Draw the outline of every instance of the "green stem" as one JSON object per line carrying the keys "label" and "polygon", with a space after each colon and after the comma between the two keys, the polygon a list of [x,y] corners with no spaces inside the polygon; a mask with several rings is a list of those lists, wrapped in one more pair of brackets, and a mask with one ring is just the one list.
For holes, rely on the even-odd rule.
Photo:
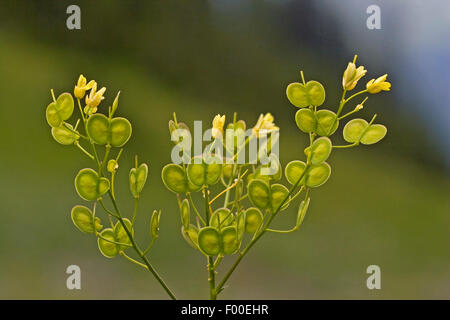
{"label": "green stem", "polygon": [[132,221],[132,226],[134,226],[135,220],[137,215],[139,200],[139,198],[135,198],[134,208],[133,212]]}
{"label": "green stem", "polygon": [[115,210],[118,216],[118,219],[127,234],[132,245],[134,249],[149,270],[164,289],[171,299],[176,300],[175,296],[165,283],[164,281],[156,271],[147,258],[140,249],[135,241],[133,236],[124,221],[121,215],[116,202],[109,189],[108,193]]}
{"label": "green stem", "polygon": [[86,155],[91,159],[94,160],[94,156],[91,154],[80,145],[78,141],[76,141],[74,142],[75,146],[76,146]]}
{"label": "green stem", "polygon": [[308,162],[305,169],[295,184],[291,188],[286,196],[271,216],[266,224],[265,228],[253,239],[249,243],[245,249],[240,253],[239,253],[238,257],[230,269],[216,288],[215,292],[220,293],[223,289],[223,287],[226,283],[232,274],[243,258],[248,252],[262,236],[266,232],[268,227],[272,221],[281,209],[290,196],[298,186],[303,178],[307,170],[310,165]]}

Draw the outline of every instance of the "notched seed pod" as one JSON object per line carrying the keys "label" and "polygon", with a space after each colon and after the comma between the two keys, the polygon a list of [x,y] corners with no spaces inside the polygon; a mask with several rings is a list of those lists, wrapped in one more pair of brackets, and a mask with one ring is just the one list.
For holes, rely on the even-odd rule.
{"label": "notched seed pod", "polygon": [[69,93],[62,93],[55,101],[49,104],[46,110],[46,117],[48,124],[52,127],[58,127],[66,120],[70,118],[73,112],[74,108],[74,101],[72,95]]}
{"label": "notched seed pod", "polygon": [[387,128],[383,125],[379,124],[369,124],[366,120],[362,119],[353,119],[346,124],[343,130],[343,136],[346,141],[352,143],[362,143],[368,145],[376,143],[383,139],[387,132]]}
{"label": "notched seed pod", "polygon": [[110,183],[108,179],[104,177],[99,177],[98,173],[92,169],[86,168],[79,171],[75,179],[75,186],[76,190],[81,198],[88,201],[93,201],[99,198],[103,195],[108,191],[110,187]]}
{"label": "notched seed pod", "polygon": [[304,108],[310,106],[318,106],[322,105],[325,100],[325,90],[321,83],[317,81],[309,81],[304,85],[297,82],[289,84],[286,90],[286,94],[289,101],[295,106],[299,108]]}
{"label": "notched seed pod", "polygon": [[219,180],[221,176],[222,172],[222,162],[220,158],[214,155],[206,162],[202,157],[193,158],[187,168],[187,176],[190,182],[196,186],[210,185],[215,185]]}
{"label": "notched seed pod", "polygon": [[146,182],[148,174],[148,168],[147,164],[143,163],[139,166],[140,167],[130,169],[129,178],[130,190],[132,194],[135,199],[139,198],[141,192]]}
{"label": "notched seed pod", "polygon": [[131,136],[132,132],[132,128],[131,124],[127,119],[120,117],[109,119],[105,115],[101,114],[95,114],[90,116],[87,122],[87,132],[92,141],[99,145],[104,145],[108,144],[114,147],[121,147],[127,143]]}

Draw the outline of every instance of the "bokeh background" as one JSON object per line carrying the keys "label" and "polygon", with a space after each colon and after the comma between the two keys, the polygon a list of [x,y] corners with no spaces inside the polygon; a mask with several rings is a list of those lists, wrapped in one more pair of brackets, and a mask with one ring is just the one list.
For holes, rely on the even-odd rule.
{"label": "bokeh background", "polygon": [[[308,139],[297,128],[293,119],[296,109],[285,98],[286,85],[299,79],[299,69],[304,70],[307,79],[321,80],[327,91],[326,106],[336,108],[341,92],[341,74],[356,52],[369,73],[361,83],[388,72],[393,91],[370,97],[360,115],[367,118],[378,112],[377,122],[387,124],[388,136],[375,146],[336,151],[330,160],[334,171],[328,183],[313,193],[310,210],[300,232],[287,235],[266,234],[249,254],[232,277],[221,298],[236,299],[415,299],[450,299],[449,100],[450,50],[450,3],[443,1],[318,0],[314,1],[236,1],[25,1],[8,0],[0,2],[0,88],[1,92],[0,223],[0,298],[13,299],[104,299],[166,299],[165,293],[148,273],[120,258],[109,260],[99,254],[94,237],[81,234],[70,222],[70,209],[81,202],[74,189],[73,180],[78,169],[92,165],[75,147],[62,146],[53,141],[45,117],[45,108],[51,100],[50,87],[58,93],[72,90],[80,72],[108,89],[100,111],[111,104],[117,91],[122,90],[119,115],[128,117],[133,125],[133,135],[121,160],[117,191],[122,210],[129,212],[133,206],[126,179],[135,153],[150,166],[149,181],[143,193],[138,220],[138,237],[141,243],[148,241],[148,220],[154,208],[162,208],[161,235],[150,256],[153,263],[180,298],[206,298],[208,293],[204,257],[189,247],[181,237],[179,216],[174,195],[165,189],[160,178],[160,170],[170,159],[171,144],[166,124],[174,110],[183,121],[203,120],[208,123],[216,113],[225,113],[230,120],[234,110],[252,126],[261,112],[272,112],[281,128],[281,156],[283,164],[302,157]],[[65,269],[70,264],[80,265],[82,273],[82,290],[67,291]],[[382,290],[366,289],[366,267],[373,264],[380,265],[382,273]],[[66,6],[77,3],[81,8],[81,30],[66,29]],[[375,3],[381,7],[381,31],[366,28],[367,7]],[[296,209],[291,208],[276,222],[279,227],[289,227],[295,220]]]}

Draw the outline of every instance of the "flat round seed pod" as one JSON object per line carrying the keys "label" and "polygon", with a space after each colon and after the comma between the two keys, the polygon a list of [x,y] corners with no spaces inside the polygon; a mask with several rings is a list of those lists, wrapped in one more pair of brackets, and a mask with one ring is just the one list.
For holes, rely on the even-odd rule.
{"label": "flat round seed pod", "polygon": [[71,213],[71,217],[74,224],[79,230],[85,233],[90,234],[94,233],[94,224],[97,231],[102,228],[99,217],[95,217],[95,224],[94,221],[92,212],[88,207],[77,205],[72,208]]}
{"label": "flat round seed pod", "polygon": [[230,226],[223,229],[221,238],[222,240],[222,250],[223,254],[229,255],[234,253],[238,250],[239,246],[239,243],[237,239],[237,234],[236,227],[232,226]]}
{"label": "flat round seed pod", "polygon": [[317,126],[317,121],[314,113],[312,110],[305,108],[306,109],[302,109],[298,110],[295,116],[295,120],[297,125],[300,130],[306,133],[310,133],[315,131]]}
{"label": "flat round seed pod", "polygon": [[363,119],[354,119],[350,121],[344,126],[343,132],[343,136],[346,141],[350,143],[355,143],[359,142],[364,132],[368,127],[369,125],[367,121]]}
{"label": "flat round seed pod", "polygon": [[198,245],[200,249],[205,255],[212,256],[216,256],[221,252],[222,248],[221,244],[222,244],[221,236],[219,232],[216,228],[212,227],[205,227],[199,230],[198,237]]}
{"label": "flat round seed pod", "polygon": [[220,208],[215,211],[211,217],[210,224],[212,226],[220,230],[221,229],[228,226],[232,224],[234,220],[234,216],[228,208]]}
{"label": "flat round seed pod", "polygon": [[[126,244],[131,245],[131,241],[123,226],[120,222],[121,221],[117,221],[116,225],[114,227],[114,236],[116,240],[115,241],[117,242]],[[127,228],[131,233],[133,235],[134,233],[134,229],[133,231],[132,225],[129,219],[125,218],[123,220]],[[127,246],[123,245],[119,246],[120,245],[117,246],[119,251],[122,251],[128,248]]]}
{"label": "flat round seed pod", "polygon": [[311,188],[318,187],[326,182],[330,176],[331,172],[331,168],[328,163],[324,162],[323,163],[315,165],[311,165],[308,170],[306,174],[306,186]]}
{"label": "flat round seed pod", "polygon": [[[328,136],[334,133],[338,127],[339,123],[339,120],[337,120],[337,115],[333,112],[329,110],[320,110],[315,113],[317,123],[316,130],[315,132],[320,136]],[[330,128],[333,127],[332,129]]]}
{"label": "flat round seed pod", "polygon": [[109,134],[109,143],[114,147],[121,147],[127,143],[131,136],[132,132],[132,127],[130,122],[126,118],[118,117],[114,118],[110,121]]}
{"label": "flat round seed pod", "polygon": [[378,124],[372,124],[374,125],[370,125],[370,127],[366,129],[360,140],[360,142],[366,145],[374,144],[378,142],[385,137],[386,133],[387,133],[387,129],[384,125]]}
{"label": "flat round seed pod", "polygon": [[326,137],[321,137],[314,141],[309,150],[311,153],[311,157],[310,159],[312,164],[319,164],[327,160],[332,150],[332,144],[330,139]]}
{"label": "flat round seed pod", "polygon": [[189,245],[198,250],[198,231],[197,227],[191,224],[188,228],[184,228],[184,226],[182,226],[181,230],[183,237]]}
{"label": "flat round seed pod", "polygon": [[270,188],[267,182],[263,180],[259,179],[254,179],[249,182],[248,187],[248,193],[250,201],[257,207],[263,209],[267,208],[271,204],[270,192]]}
{"label": "flat round seed pod", "polygon": [[143,163],[137,168],[132,168],[130,171],[129,178],[130,190],[134,198],[139,198],[139,196],[146,182],[148,174],[148,168],[147,164]]}
{"label": "flat round seed pod", "polygon": [[[73,132],[63,125],[62,125],[58,127],[52,127],[51,132],[54,139],[59,143],[63,145],[71,145],[80,138],[79,137],[79,136]],[[74,128],[69,124],[65,124],[68,126],[72,129]]]}
{"label": "flat round seed pod", "polygon": [[98,199],[108,191],[110,187],[110,183],[108,179],[104,177],[99,177],[96,171],[92,169],[81,169],[75,179],[75,187],[80,197],[88,201],[92,201]]}
{"label": "flat round seed pod", "polygon": [[[298,160],[295,160],[288,163],[285,168],[285,175],[287,180],[290,184],[294,185],[302,175],[307,165],[303,162]],[[303,176],[301,184],[305,179],[305,177]]]}
{"label": "flat round seed pod", "polygon": [[189,228],[190,220],[190,208],[189,203],[187,199],[184,199],[181,204],[180,208],[181,218],[182,225],[183,225],[185,229],[187,229]]}
{"label": "flat round seed pod", "polygon": [[[275,212],[283,201],[287,196],[289,192],[289,190],[284,186],[280,184],[273,184],[271,187],[271,203],[273,212]],[[289,204],[287,203],[287,199],[281,208],[281,210],[283,210],[287,208]]]}
{"label": "flat round seed pod", "polygon": [[73,112],[74,108],[74,101],[71,94],[67,93],[62,93],[56,100],[56,101],[49,104],[46,110],[46,118],[49,125],[53,127],[58,127],[66,120],[70,118]]}
{"label": "flat round seed pod", "polygon": [[187,175],[190,182],[197,186],[210,185],[216,184],[219,180],[222,173],[222,166],[220,158],[212,156],[206,161],[197,157],[192,159],[191,163],[187,166]]}
{"label": "flat round seed pod", "polygon": [[104,229],[100,234],[100,236],[108,240],[101,239],[103,238],[98,238],[98,246],[100,251],[104,256],[108,258],[112,258],[116,256],[119,252],[119,251],[118,245],[109,241],[116,241],[115,237],[114,232],[111,228],[107,228],[109,229]]}
{"label": "flat round seed pod", "polygon": [[124,145],[130,139],[132,132],[132,128],[131,124],[127,119],[119,117],[118,118],[108,119],[105,115],[101,114],[94,114],[90,116],[87,122],[87,132],[89,136],[95,143],[100,145],[104,145],[108,143],[114,147],[120,147]]}
{"label": "flat round seed pod", "polygon": [[163,182],[167,188],[171,191],[175,193],[186,193],[188,190],[188,184],[186,176],[184,169],[180,165],[172,164],[167,164],[162,170],[162,178]]}
{"label": "flat round seed pod", "polygon": [[263,216],[261,212],[258,208],[250,207],[252,208],[248,208],[245,212],[245,230],[246,232],[251,234],[255,233],[258,229],[260,225],[263,220]]}
{"label": "flat round seed pod", "polygon": [[325,90],[323,86],[319,82],[315,81],[309,81],[304,85],[297,82],[289,84],[286,90],[286,93],[289,101],[295,106],[301,108],[307,107],[311,105],[318,106],[322,105],[325,99]]}

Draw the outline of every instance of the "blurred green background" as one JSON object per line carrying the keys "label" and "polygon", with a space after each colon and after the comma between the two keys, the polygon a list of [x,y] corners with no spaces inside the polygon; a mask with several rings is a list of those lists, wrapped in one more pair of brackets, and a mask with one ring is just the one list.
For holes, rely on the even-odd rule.
{"label": "blurred green background", "polygon": [[[297,128],[293,119],[296,109],[285,98],[286,85],[299,79],[299,69],[304,70],[307,79],[321,80],[327,91],[326,106],[336,109],[341,92],[341,74],[355,53],[369,72],[362,83],[388,72],[393,91],[369,97],[361,116],[367,119],[374,113],[378,114],[377,122],[387,124],[388,136],[379,144],[334,152],[330,160],[334,172],[327,184],[313,192],[310,210],[300,231],[287,235],[267,234],[251,251],[231,278],[221,298],[236,299],[446,299],[450,298],[449,103],[449,4],[441,1],[377,2],[381,9],[382,30],[368,30],[366,9],[372,1],[80,1],[82,30],[66,29],[66,9],[73,1],[8,1],[0,3],[0,79],[2,114],[0,172],[0,299],[27,299],[166,299],[166,295],[149,273],[120,258],[106,259],[98,251],[94,237],[81,234],[71,223],[70,210],[74,204],[83,204],[74,191],[73,179],[79,169],[93,164],[75,148],[59,145],[53,140],[45,118],[45,108],[51,102],[50,87],[58,93],[71,91],[80,73],[106,87],[106,99],[99,108],[102,113],[112,102],[117,91],[122,90],[118,114],[129,118],[133,125],[133,135],[121,160],[117,186],[118,200],[123,211],[130,212],[133,206],[126,179],[135,153],[150,166],[149,179],[141,201],[137,233],[141,244],[147,241],[148,220],[154,208],[163,209],[160,236],[149,258],[180,298],[206,298],[208,294],[207,276],[204,257],[189,247],[181,237],[179,215],[174,195],[164,188],[160,176],[161,168],[170,161],[171,146],[167,125],[173,111],[189,125],[194,120],[210,122],[216,113],[225,113],[230,120],[234,110],[252,126],[261,112],[271,112],[281,129],[280,153],[283,164],[302,157],[308,139]],[[373,264],[380,265],[382,274],[382,290],[368,290],[366,286],[366,267]],[[82,290],[67,290],[65,269],[72,264],[81,266]],[[279,228],[294,224],[296,211],[292,206],[276,221]]]}

